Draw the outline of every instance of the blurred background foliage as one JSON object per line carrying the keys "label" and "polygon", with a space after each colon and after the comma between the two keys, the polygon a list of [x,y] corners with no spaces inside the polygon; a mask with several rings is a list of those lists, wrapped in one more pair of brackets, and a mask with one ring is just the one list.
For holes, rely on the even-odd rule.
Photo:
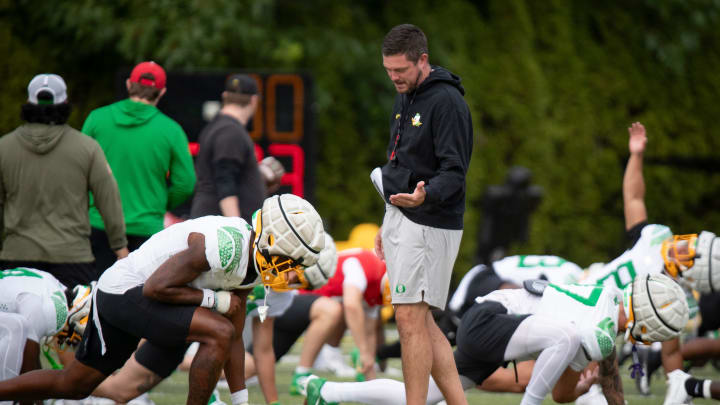
{"label": "blurred background foliage", "polygon": [[[584,266],[616,257],[624,248],[621,181],[627,154],[627,128],[632,121],[643,121],[649,133],[645,172],[649,221],[669,225],[677,234],[720,229],[720,138],[717,133],[720,57],[720,0],[571,1],[567,0],[466,0],[405,2],[330,0],[306,2],[287,0],[114,0],[37,1],[25,0],[0,0],[0,89],[0,133],[7,133],[19,124],[19,107],[26,98],[25,87],[34,73],[55,72],[66,78],[74,108],[71,124],[79,128],[90,110],[114,100],[114,72],[143,60],[154,59],[169,69],[221,68],[295,70],[310,73],[314,81],[317,152],[315,202],[331,233],[343,240],[356,223],[382,221],[383,208],[369,182],[369,170],[383,163],[394,90],[381,65],[380,44],[385,33],[395,24],[410,22],[422,27],[429,39],[431,62],[446,67],[462,77],[474,119],[475,147],[468,179],[468,197],[464,239],[455,272],[462,274],[474,263],[483,192],[488,185],[503,183],[508,167],[521,164],[533,171],[533,183],[543,187],[546,195],[530,223],[529,241],[512,246],[511,253],[554,253]],[[166,97],[173,97],[171,83]]]}

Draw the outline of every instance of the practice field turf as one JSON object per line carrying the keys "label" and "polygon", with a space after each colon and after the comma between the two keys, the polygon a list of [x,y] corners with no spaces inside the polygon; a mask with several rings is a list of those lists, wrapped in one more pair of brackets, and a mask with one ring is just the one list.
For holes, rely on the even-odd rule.
{"label": "practice field turf", "polygon": [[[662,404],[666,388],[662,374],[662,369],[657,371],[651,384],[652,395],[648,396],[643,396],[638,393],[634,381],[630,379],[627,362],[621,368],[625,398],[630,405],[655,405]],[[157,405],[171,405],[184,404],[186,400],[188,380],[187,372],[175,372],[172,376],[153,390],[150,395]],[[278,364],[276,375],[281,404],[286,405],[302,404],[305,398],[289,395],[288,390],[293,370],[296,365],[301,344],[296,344],[289,355]],[[469,404],[490,404],[505,405],[516,404],[520,402],[521,396],[517,394],[497,394],[485,393],[475,389],[466,392]],[[720,379],[720,373],[709,365],[700,369],[693,369],[692,373],[700,377]],[[259,385],[249,386],[250,404],[265,404]],[[347,335],[343,341],[344,352],[349,353],[353,341]],[[220,392],[223,400],[230,405],[229,390],[221,388]],[[389,361],[389,366],[399,370],[401,366],[399,359]],[[693,404],[716,404],[717,402],[709,400],[696,399]],[[318,373],[318,375],[336,381],[343,380],[330,374],[324,373]],[[402,379],[400,377],[381,374],[380,378],[391,378]],[[554,404],[555,402],[547,398],[543,404]]]}

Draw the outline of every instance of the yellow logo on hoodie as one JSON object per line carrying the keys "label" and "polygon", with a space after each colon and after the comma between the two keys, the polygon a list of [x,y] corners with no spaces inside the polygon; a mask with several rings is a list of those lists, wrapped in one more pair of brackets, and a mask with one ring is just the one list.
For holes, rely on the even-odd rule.
{"label": "yellow logo on hoodie", "polygon": [[412,125],[416,127],[420,127],[422,124],[421,120],[420,122],[421,117],[419,113],[415,113],[417,114],[411,119]]}

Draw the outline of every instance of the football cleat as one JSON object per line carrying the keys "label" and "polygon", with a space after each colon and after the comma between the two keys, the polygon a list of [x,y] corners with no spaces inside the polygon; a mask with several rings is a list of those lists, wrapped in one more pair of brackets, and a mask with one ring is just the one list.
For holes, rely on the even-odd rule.
{"label": "football cleat", "polygon": [[296,395],[294,396],[302,395],[301,381],[304,381],[304,379],[312,374],[310,372],[300,373],[295,372],[293,375],[289,390],[290,395]]}
{"label": "football cleat", "polygon": [[681,405],[692,404],[691,398],[687,393],[685,386],[685,381],[691,376],[679,369],[678,369],[668,373],[667,386],[668,384],[665,400],[662,405]]}
{"label": "football cleat", "polygon": [[312,405],[338,405],[338,403],[332,402],[327,402],[322,396],[321,392],[323,386],[327,380],[311,374],[310,375],[303,377],[300,382],[301,395],[306,396],[305,404]]}
{"label": "football cleat", "polygon": [[217,388],[215,388],[208,402],[208,405],[227,405],[226,403],[221,400],[220,394]]}
{"label": "football cleat", "polygon": [[324,344],[317,356],[313,366],[314,369],[321,371],[326,371],[334,373],[337,377],[344,378],[354,377],[356,373],[354,368],[346,364],[341,349],[332,346],[328,344]]}

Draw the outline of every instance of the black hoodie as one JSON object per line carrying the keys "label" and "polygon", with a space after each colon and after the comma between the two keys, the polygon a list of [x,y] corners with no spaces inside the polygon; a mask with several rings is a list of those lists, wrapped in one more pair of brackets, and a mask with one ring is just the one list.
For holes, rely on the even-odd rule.
{"label": "black hoodie", "polygon": [[[425,181],[426,198],[422,205],[412,208],[398,207],[408,219],[419,224],[446,229],[462,229],[465,206],[465,177],[471,157],[473,138],[470,111],[463,98],[464,90],[460,83],[460,78],[441,67],[431,66],[431,73],[413,92],[397,95],[390,120],[390,140],[387,151],[388,162],[383,166],[383,187],[386,200],[394,193],[412,193],[419,181]],[[395,159],[391,159],[395,150]]]}

